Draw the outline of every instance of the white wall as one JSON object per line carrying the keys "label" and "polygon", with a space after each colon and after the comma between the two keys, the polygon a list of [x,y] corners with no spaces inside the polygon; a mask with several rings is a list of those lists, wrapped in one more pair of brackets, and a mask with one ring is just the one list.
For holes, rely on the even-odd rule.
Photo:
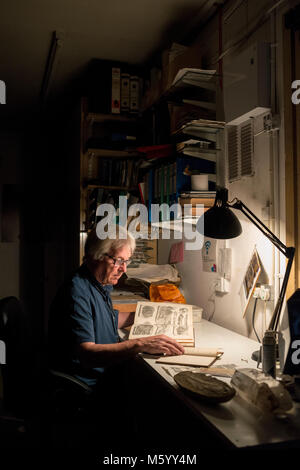
{"label": "white wall", "polygon": [[[243,308],[239,294],[242,281],[255,246],[261,261],[263,272],[260,281],[274,286],[277,278],[277,268],[275,255],[277,251],[273,246],[243,214],[235,211],[241,222],[243,230],[242,235],[235,239],[225,241],[218,241],[218,248],[226,246],[232,248],[232,271],[229,293],[220,295],[214,292],[214,285],[220,274],[203,272],[201,252],[185,251],[184,256],[184,262],[177,265],[179,271],[183,279],[182,288],[188,303],[199,305],[204,308],[204,317],[210,319],[216,323],[249,337],[255,338],[251,323],[251,318],[254,300],[252,299],[243,318]],[[276,139],[276,133],[259,133],[262,122],[257,118],[254,141],[254,162],[255,174],[230,184],[226,180],[226,175],[220,175],[220,181],[225,181],[229,191],[229,201],[234,197],[241,199],[271,230],[281,236],[284,228],[284,191],[281,185],[280,197],[278,197],[279,186],[276,182],[278,178],[280,185],[284,184],[284,158],[281,134],[279,141],[279,163],[276,159],[273,146]],[[224,14],[223,50],[227,49],[232,46],[253,28],[260,15],[269,5],[269,1],[253,2],[241,2],[238,8],[233,7],[240,2],[230,2]],[[281,22],[278,18],[276,30],[271,15],[266,22],[258,29],[237,49],[227,54],[224,59],[223,68],[237,55],[251,44],[259,41],[276,42],[277,66],[277,72],[279,77],[280,32]],[[217,59],[219,54],[218,43],[218,23],[216,17],[201,35],[205,61],[208,68],[217,68]],[[266,302],[259,300],[257,304],[256,325],[257,332],[261,336],[265,326],[268,322],[274,305],[274,301]],[[172,242],[161,241],[159,252],[159,262],[167,262],[169,249]],[[271,207],[267,218],[263,212],[264,207]],[[219,118],[222,118],[222,109],[219,108]],[[277,164],[281,174],[277,174]],[[276,214],[279,220],[273,219]],[[276,229],[281,228],[281,233]]]}
{"label": "white wall", "polygon": [[[240,294],[241,284],[254,249],[256,248],[261,262],[262,268],[261,282],[273,285],[274,281],[273,262],[274,247],[244,215],[237,211],[234,211],[241,222],[243,231],[242,235],[235,239],[217,242],[217,250],[225,246],[232,249],[232,262],[231,277],[228,294],[216,294],[214,289],[216,280],[220,277],[220,273],[208,273],[203,271],[202,256],[202,251],[184,250],[184,262],[178,263],[177,267],[182,278],[182,289],[188,303],[201,306],[204,310],[204,317],[211,320],[220,325],[249,337],[255,337],[252,330],[251,319],[253,299],[249,305],[243,318],[244,305],[241,300]],[[255,155],[254,159],[255,173],[253,177],[244,178],[228,185],[229,193],[229,200],[238,197],[260,218],[262,218],[262,208],[269,206],[271,201],[271,180],[272,176],[271,167],[270,136],[266,134],[261,134],[255,138]],[[257,333],[261,336],[264,319],[263,313],[266,307],[267,323],[274,303],[258,301],[256,313],[256,325]],[[172,241],[162,240],[159,244],[159,263],[168,262],[168,256]],[[265,224],[270,226],[270,221],[264,220]],[[219,261],[217,256],[217,267]]]}

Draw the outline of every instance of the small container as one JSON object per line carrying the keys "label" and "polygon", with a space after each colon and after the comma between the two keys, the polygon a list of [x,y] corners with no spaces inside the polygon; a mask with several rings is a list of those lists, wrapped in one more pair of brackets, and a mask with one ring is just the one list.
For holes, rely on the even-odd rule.
{"label": "small container", "polygon": [[191,189],[194,190],[203,190],[207,191],[208,189],[208,174],[201,174],[197,175],[191,175]]}
{"label": "small container", "polygon": [[264,335],[262,345],[262,370],[265,374],[269,374],[274,378],[276,378],[276,332],[271,330],[267,330]]}

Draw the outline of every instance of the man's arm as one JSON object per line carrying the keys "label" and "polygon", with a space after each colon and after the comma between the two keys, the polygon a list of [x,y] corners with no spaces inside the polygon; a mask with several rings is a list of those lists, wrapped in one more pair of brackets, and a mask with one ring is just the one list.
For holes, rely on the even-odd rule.
{"label": "man's arm", "polygon": [[102,367],[127,359],[141,352],[153,354],[178,355],[184,353],[184,348],[174,340],[164,335],[158,335],[143,338],[127,340],[119,343],[109,344],[96,344],[92,342],[83,342],[78,345],[78,351],[80,360],[84,366],[89,368]]}
{"label": "man's arm", "polygon": [[134,320],[135,312],[123,312],[119,311],[118,318],[118,328],[124,328],[133,324]]}

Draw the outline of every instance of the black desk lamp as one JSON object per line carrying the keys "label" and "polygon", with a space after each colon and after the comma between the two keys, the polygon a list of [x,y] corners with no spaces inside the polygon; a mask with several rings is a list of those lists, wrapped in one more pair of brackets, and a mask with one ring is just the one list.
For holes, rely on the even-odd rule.
{"label": "black desk lamp", "polygon": [[[240,235],[242,231],[242,227],[236,215],[232,212],[231,208],[239,210],[271,241],[288,260],[286,270],[277,302],[272,316],[269,325],[268,329],[276,335],[282,308],[295,251],[295,247],[286,247],[259,219],[254,215],[252,211],[245,206],[243,202],[235,198],[232,202],[228,202],[228,190],[225,188],[217,188],[216,196],[214,206],[204,213],[197,223],[197,229],[203,228],[205,236],[218,239],[227,239],[234,238]],[[259,360],[259,352],[255,352],[253,355],[254,360]]]}

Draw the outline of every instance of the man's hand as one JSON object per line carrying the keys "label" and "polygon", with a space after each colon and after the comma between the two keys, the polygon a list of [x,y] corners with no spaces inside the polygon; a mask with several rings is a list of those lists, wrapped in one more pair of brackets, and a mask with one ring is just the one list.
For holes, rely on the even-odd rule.
{"label": "man's hand", "polygon": [[184,352],[184,348],[178,343],[173,339],[165,335],[158,335],[156,336],[152,336],[138,339],[137,341],[139,346],[140,352],[148,353],[153,354],[178,355],[185,353]]}

